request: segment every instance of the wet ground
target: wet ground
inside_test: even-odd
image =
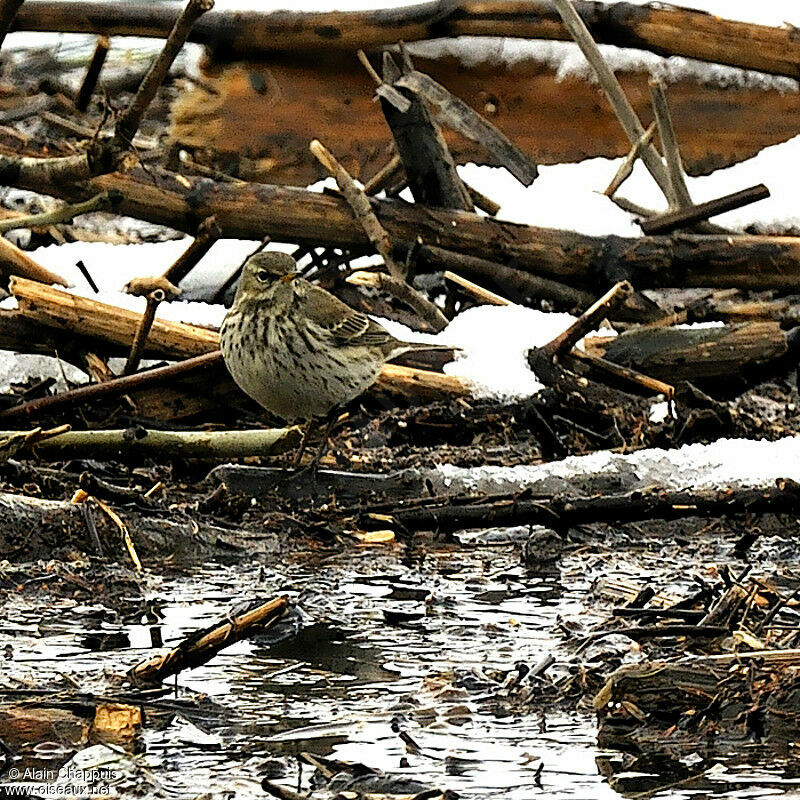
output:
[[[309,543],[288,549],[284,563],[209,563],[190,567],[150,566],[139,589],[121,573],[115,587],[109,580],[95,597],[58,577],[47,580],[41,564],[20,568],[36,578],[24,586],[6,569],[0,651],[5,650],[3,685],[44,689],[69,682],[75,690],[109,693],[113,674],[122,674],[163,642],[168,645],[225,615],[243,602],[287,593],[303,611],[304,629],[298,638],[276,645],[258,638],[233,645],[205,666],[179,675],[174,693],[146,707],[143,733],[125,758],[127,787],[149,796],[264,797],[260,779],[266,777],[290,787],[306,786],[312,770],[307,765],[299,778],[296,754],[304,751],[367,765],[474,798],[497,794],[511,798],[618,797],[607,780],[630,797],[664,785],[658,796],[673,798],[712,793],[745,798],[791,792],[792,753],[714,746],[668,761],[659,756],[626,772],[625,755],[598,749],[593,715],[547,702],[514,703],[485,676],[510,671],[520,662],[533,665],[552,652],[554,677],[576,671],[573,641],[606,617],[610,605],[595,581],[659,575],[653,585],[680,593],[698,571],[708,577],[722,560],[734,570],[743,563],[728,558],[736,529],[688,541],[639,539],[631,529],[612,547],[591,540],[575,546],[550,575],[530,575],[520,566],[518,545],[470,546],[443,545],[322,548]],[[37,734],[7,717],[1,739],[24,759],[14,763],[56,769],[84,745],[85,727],[64,717],[58,736]],[[758,544],[755,561],[795,551],[788,534]],[[700,763],[703,784],[670,788]],[[640,658],[639,647],[629,640],[616,651],[623,660]],[[683,531],[689,535],[704,526],[690,520]],[[82,564],[76,560],[71,574],[80,575]]]

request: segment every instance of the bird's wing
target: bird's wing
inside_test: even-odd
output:
[[[302,300],[302,310],[308,322],[328,335],[334,344],[341,347],[356,346],[371,346],[384,347],[396,344],[397,340],[381,326],[362,313],[354,310],[325,290],[310,284]]]

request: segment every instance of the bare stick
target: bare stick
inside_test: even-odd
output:
[[[176,285],[180,283],[209,251],[221,234],[221,229],[217,226],[215,217],[211,216],[204,220],[199,226],[195,239],[176,261],[164,272],[163,277],[171,283]]]
[[[37,399],[0,411],[0,418],[7,420],[32,417],[42,414],[65,410],[86,402],[100,398],[111,398],[137,390],[169,382],[177,378],[186,376],[223,364],[221,351],[215,351],[174,364],[149,370],[133,375],[112,379],[101,383],[78,387],[60,394]]]
[[[130,375],[136,371],[141,360],[147,338],[153,323],[158,306],[166,297],[165,292],[158,288],[147,296],[146,307],[135,334],[131,349],[123,371],[124,375]]]
[[[611,182],[604,192],[606,196],[611,197],[615,194],[627,178],[632,174],[636,160],[640,157],[643,147],[651,142],[656,129],[656,125],[654,121],[648,128],[643,135],[633,146],[623,161]]]
[[[491,216],[495,216],[502,206],[497,203],[468,184],[462,178],[462,182],[474,205],[476,207]]]
[[[185,669],[199,666],[206,663],[221,650],[252,634],[269,627],[279,620],[289,608],[288,597],[279,597],[243,614],[233,617],[229,616],[225,621],[201,631],[192,633],[177,646],[165,654],[140,663],[130,670],[129,677],[135,683],[156,683]]]
[[[576,348],[571,351],[570,356],[624,381],[657,394],[663,394],[670,402],[674,396],[674,387],[670,384],[650,377],[634,369],[614,363],[595,355],[589,354]]]
[[[644,220],[639,223],[643,232],[649,235],[668,233],[692,223],[698,222],[719,214],[742,207],[769,197],[770,193],[767,187],[763,184],[758,185],[703,203],[676,210]]]
[[[633,293],[633,288],[629,282],[621,281],[611,288],[564,331],[540,349],[543,354],[555,360],[559,356],[569,352],[576,343],[597,326],[601,319],[611,313]]]
[[[448,319],[437,306],[412,287],[406,281],[382,273],[366,271],[361,271],[351,274],[346,280],[350,284],[371,286],[387,292],[403,303],[410,307],[433,331],[438,333],[448,325]]]
[[[368,181],[364,185],[364,192],[368,195],[376,194],[405,173],[400,155],[395,152],[389,161]]]
[[[78,111],[86,111],[108,53],[110,46],[110,40],[108,36],[103,35],[98,37],[97,43],[75,101],[75,106]]]
[[[139,438],[133,437],[123,429],[68,431],[49,438],[35,445],[35,455],[42,460],[58,461],[74,458],[95,458],[99,459],[127,457],[152,458],[193,458],[209,460],[225,460],[280,453],[293,449],[301,438],[298,425],[286,428],[212,431],[176,431],[147,429],[139,432]]]
[[[551,0],[563,20],[565,25],[595,72],[598,80],[606,95],[631,144],[635,145],[645,134],[645,130],[613,72],[605,60],[583,21],[575,10],[571,0]],[[643,146],[641,156],[643,162],[665,196],[670,205],[676,205],[676,200],[667,171],[659,154],[651,143]]]
[[[357,219],[362,226],[370,241],[384,260],[391,276],[400,279],[405,279],[405,269],[395,261],[392,255],[392,246],[388,234],[373,211],[368,198],[345,169],[321,143],[315,139],[310,144],[310,151],[334,178]]]
[[[156,92],[163,82],[174,60],[188,37],[192,27],[202,14],[214,7],[214,0],[190,0],[181,13],[171,31],[160,54],[153,63],[130,104],[120,116],[116,123],[114,140],[116,145],[124,149],[128,148],[139,127],[143,115],[155,96]]]
[[[512,305],[511,301],[449,270],[444,270],[443,277],[462,288],[467,293],[485,304],[504,306]]]
[[[69,223],[76,217],[90,212],[108,210],[122,201],[122,193],[116,190],[102,192],[83,202],[64,206],[43,213],[10,218],[0,221],[0,233],[21,228],[30,228],[41,227],[61,223]]]
[[[693,205],[686,183],[679,149],[665,92],[663,81],[658,78],[652,78],[649,83],[654,112],[669,177],[676,200],[678,208],[686,208]]]
[[[0,47],[1,47],[15,17],[24,0],[0,0]]]

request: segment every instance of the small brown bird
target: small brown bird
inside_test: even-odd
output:
[[[252,256],[245,264],[233,303],[221,326],[220,343],[226,366],[239,387],[267,410],[287,420],[311,419],[328,415],[335,409],[358,396],[374,383],[386,361],[400,354],[414,350],[444,349],[439,345],[401,342],[364,314],[354,310],[325,290],[299,277],[294,259],[290,255],[279,252],[263,252]]]

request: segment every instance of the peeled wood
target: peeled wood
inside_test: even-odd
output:
[[[482,217],[476,214],[420,207],[397,200],[374,200],[373,209],[394,243],[416,241],[419,236],[425,244],[510,264],[519,269],[595,292],[604,290],[610,280],[628,279],[640,290],[659,286],[722,287],[800,291],[800,237],[675,235],[668,237],[596,237],[574,232],[523,225]],[[261,239],[266,234],[277,240],[312,246],[363,247],[369,242],[344,199],[301,189],[254,183],[229,184],[201,178],[191,180],[188,188],[172,173],[150,169],[151,175],[138,170],[128,173],[109,173],[95,178],[79,189],[58,183],[11,181],[11,185],[64,197],[119,187],[124,197],[117,212],[192,233],[200,221],[214,214],[225,238]]]
[[[566,40],[570,38],[550,3],[538,0],[465,0],[452,6],[437,2],[373,11],[316,13],[284,11],[269,12],[221,10],[210,11],[194,25],[188,40],[218,46],[238,54],[271,51],[291,52],[339,49],[350,51],[375,48],[403,41],[460,36],[508,36],[526,38]],[[799,77],[800,45],[792,27],[775,28],[728,20],[690,9],[614,3],[576,2],[576,7],[597,42],[650,50],[662,55],[676,55],[794,77]],[[109,2],[27,0],[19,11],[11,29],[166,37],[183,5],[179,3]]]
[[[17,298],[21,314],[50,326],[124,346],[130,347],[134,339],[142,314],[73,294],[21,278],[12,278],[9,291]],[[218,349],[219,339],[217,332],[186,324],[156,319],[153,324],[148,337],[145,351],[146,355],[165,358],[188,358]]]
[[[299,443],[301,436],[299,427],[289,428],[218,431],[170,431],[148,430],[138,439],[125,429],[72,431],[47,439],[35,445],[35,454],[39,459],[61,461],[75,458],[108,459],[133,457],[150,458],[189,458],[219,460],[269,455],[288,451]],[[10,432],[0,432],[0,438],[8,436]]]
[[[15,275],[48,284],[55,284],[67,287],[67,281],[59,275],[41,266],[23,251],[0,234],[0,274],[4,279],[9,276]]]

